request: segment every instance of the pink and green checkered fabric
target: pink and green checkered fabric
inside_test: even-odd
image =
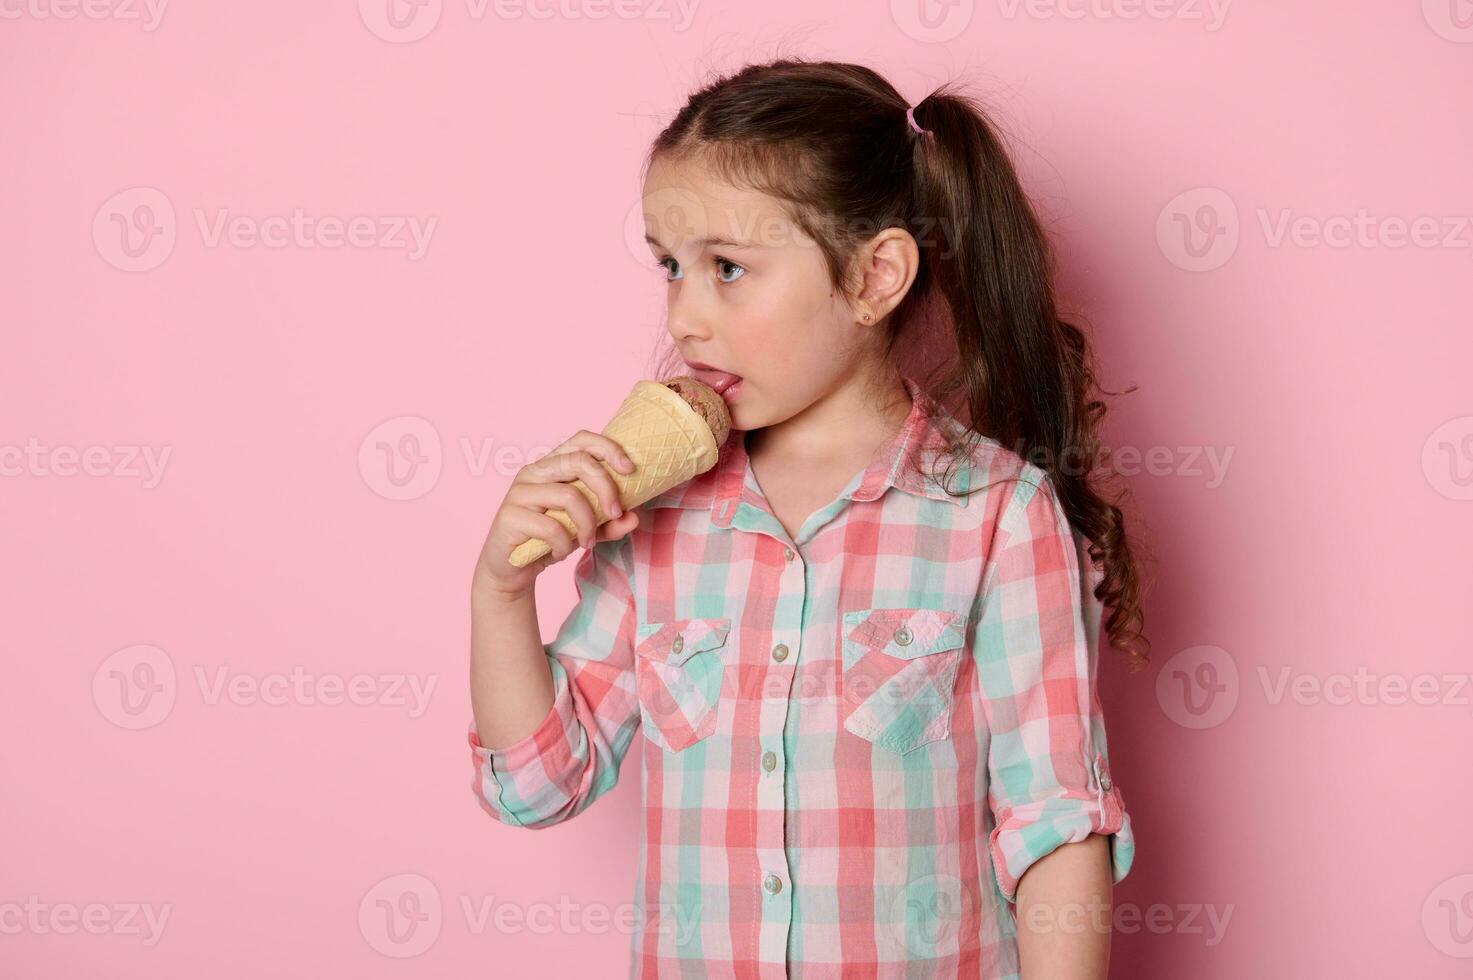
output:
[[[957,499],[932,480],[933,462],[960,425],[907,377],[913,407],[899,434],[792,538],[771,511],[747,461],[743,431],[734,431],[714,468],[644,504],[635,533],[584,551],[573,570],[580,599],[547,649],[555,685],[554,705],[537,729],[516,744],[488,751],[469,727],[476,799],[487,813],[512,827],[545,828],[577,816],[614,785],[631,747],[639,760],[643,805],[630,976],[644,978],[1016,978],[1015,888],[1025,869],[1060,846],[1096,833],[1108,836],[1115,882],[1130,869],[1135,847],[1120,788],[1112,782],[1096,678],[1102,610],[1092,591],[1099,578],[1043,471],[989,439],[949,475],[953,491],[987,487]]]

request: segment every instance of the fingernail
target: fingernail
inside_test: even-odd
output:
[[[622,510],[616,503],[612,509],[611,513],[612,517],[618,519],[622,514]]]
[[[633,469],[634,465],[630,459],[626,456],[621,456],[621,460],[623,464],[626,468]]]

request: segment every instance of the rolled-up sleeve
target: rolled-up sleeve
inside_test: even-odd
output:
[[[1049,478],[1034,467],[1035,477],[1019,479],[1002,511],[984,577],[975,646],[981,701],[988,732],[989,802],[995,822],[988,841],[998,888],[1009,903],[1014,903],[1018,882],[1030,866],[1064,844],[1085,840],[1091,833],[1109,836],[1113,882],[1124,879],[1134,859],[1134,839],[1120,788],[1109,771],[1104,721],[1096,681],[1102,606],[1092,593],[1102,574],[1088,558],[1086,540],[1072,531]]]
[[[553,705],[535,730],[515,743],[494,749],[481,745],[473,719],[466,734],[476,772],[472,787],[482,809],[503,823],[537,830],[572,818],[615,785],[620,766],[640,722],[632,659],[636,616],[627,538],[597,543],[582,554],[573,571],[578,600],[551,644],[545,646],[554,685]]]

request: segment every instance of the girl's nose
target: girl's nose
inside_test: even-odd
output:
[[[673,339],[678,342],[697,341],[707,339],[707,333],[689,326],[690,321],[684,318],[678,319],[672,315],[667,320],[668,329]]]
[[[705,340],[710,338],[709,318],[702,313],[695,297],[691,296],[691,290],[680,290],[672,296],[668,304],[667,313],[667,328],[675,341],[698,340]]]

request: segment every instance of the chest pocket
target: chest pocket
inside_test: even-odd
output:
[[[644,730],[648,738],[668,751],[679,752],[714,733],[725,665],[721,649],[726,643],[732,621],[725,618],[674,620],[662,623],[638,623],[636,633],[636,680]]]
[[[926,743],[949,737],[955,681],[965,645],[966,616],[951,610],[897,607],[854,610],[843,615],[841,723],[847,731],[900,755]]]

